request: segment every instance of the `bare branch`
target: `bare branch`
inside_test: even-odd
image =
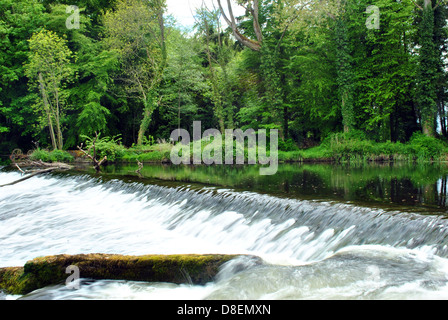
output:
[[[231,6],[230,0],[227,0],[227,4],[232,25],[233,26],[236,28],[236,23],[233,13],[232,4]]]
[[[0,189],[2,187],[14,185],[18,183],[22,182],[31,178],[37,175],[53,171],[59,168],[56,167],[52,167],[54,168],[50,168],[38,171],[31,174],[25,177],[7,184],[0,185]]]
[[[232,22],[229,20],[222,7],[221,2],[220,0],[217,0],[218,2],[219,7],[222,15],[227,24],[233,29]]]
[[[417,4],[415,0],[411,0],[420,10],[424,10],[423,9],[421,6]]]
[[[232,30],[234,35],[236,39],[242,43],[245,46],[255,51],[260,51],[261,49],[261,43],[258,41],[254,41],[246,37],[240,33],[237,27],[230,0],[227,0],[227,3],[229,12],[230,20],[227,16],[223,8],[220,0],[217,0],[222,15],[224,19]],[[254,31],[257,33],[258,31],[261,37],[261,30],[258,24],[258,30]],[[259,37],[258,33],[257,35],[257,39]],[[258,22],[258,16],[257,18],[257,24]],[[258,0],[257,3],[258,5]],[[255,20],[254,23],[255,25]]]
[[[46,168],[39,170],[22,170],[17,163],[14,163],[18,170],[23,174],[30,174],[22,178],[6,184],[0,185],[0,188],[8,186],[14,185],[27,180],[37,175],[50,172],[57,170],[68,170],[72,168],[72,166],[62,163],[46,163],[41,160],[37,161],[26,161],[22,162],[23,164],[35,167]]]
[[[443,0],[439,0],[436,4],[434,8],[432,9],[435,10],[442,4]]]
[[[26,172],[21,169],[17,163],[15,163],[15,165],[22,174],[26,174]]]
[[[259,5],[258,0],[253,0],[254,4],[254,7],[252,11],[253,16],[253,20],[254,30],[257,37],[258,42],[261,43],[263,40],[263,36],[261,31],[261,27],[259,23]]]
[[[83,148],[82,150],[82,145],[77,147],[81,152],[90,159],[92,160],[94,167],[98,173],[100,170],[101,165],[103,165],[106,160],[107,162],[107,156],[106,156],[100,161],[99,162],[96,158],[96,153],[95,144],[98,137],[98,135],[96,132],[96,136],[92,144],[86,152]],[[90,151],[93,147],[94,156],[93,157],[90,153]]]

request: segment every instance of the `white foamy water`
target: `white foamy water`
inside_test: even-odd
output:
[[[0,267],[21,266],[34,257],[58,254],[107,253],[134,255],[155,254],[203,253],[249,254],[261,257],[264,262],[244,261],[233,261],[224,267],[217,280],[204,286],[144,283],[120,281],[83,281],[80,290],[69,290],[62,285],[45,288],[24,297],[30,299],[358,299],[447,299],[448,270],[446,241],[448,234],[447,222],[439,217],[384,212],[380,210],[337,203],[305,201],[279,198],[247,192],[242,193],[212,188],[165,187],[117,180],[105,181],[88,176],[60,175],[47,175],[33,178],[16,185],[0,188]],[[18,179],[20,174],[0,171],[0,185]],[[0,298],[20,298],[3,294]]]

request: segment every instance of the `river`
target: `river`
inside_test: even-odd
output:
[[[0,267],[23,266],[26,261],[41,256],[61,254],[106,253],[133,255],[195,253],[249,254],[260,257],[262,261],[245,256],[226,263],[214,281],[203,286],[83,279],[78,290],[69,289],[62,285],[43,288],[24,296],[0,294],[0,299],[166,299],[174,300],[231,299],[448,299],[448,276],[447,165],[366,165],[358,167],[319,164],[307,165],[283,164],[275,176],[259,176],[256,166],[236,167],[177,166],[147,165],[137,175],[135,166],[110,166],[99,176],[92,170],[81,169],[37,176],[18,184],[0,189]],[[0,185],[20,178],[19,172],[3,166],[0,170]]]

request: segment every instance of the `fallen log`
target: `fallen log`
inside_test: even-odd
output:
[[[23,172],[18,165],[19,163],[21,167],[36,168],[50,168],[64,170],[68,170],[73,168],[73,166],[65,163],[58,162],[54,162],[48,163],[49,162],[44,162],[41,160],[36,161],[28,160],[24,160],[26,161],[21,161],[18,163],[14,163],[16,167],[18,167],[21,172]],[[31,173],[34,171],[30,170],[28,170],[24,173]]]
[[[49,168],[43,170],[37,171],[25,177],[6,184],[0,185],[0,188],[3,187],[14,185],[18,183],[22,182],[31,178],[37,175],[50,172],[55,170],[58,168]]]
[[[63,284],[70,275],[66,272],[68,266],[75,266],[79,268],[79,276],[84,279],[103,280],[121,280],[155,282],[185,283],[202,285],[213,280],[223,264],[239,256],[240,255],[223,255],[219,254],[197,255],[193,254],[177,255],[156,255],[130,256],[107,254],[82,254],[80,255],[60,255],[37,258],[27,262],[23,267],[0,268],[0,289],[12,294],[23,295],[48,285]]]
[[[45,169],[35,170],[24,170],[20,167],[18,163],[13,163],[22,174],[29,175],[22,178],[6,184],[0,185],[0,188],[13,185],[27,180],[35,176],[42,174],[51,172],[57,170],[68,170],[72,168],[72,166],[62,163],[46,163],[40,160],[38,161],[26,161],[19,163],[23,166],[32,167],[46,168]]]

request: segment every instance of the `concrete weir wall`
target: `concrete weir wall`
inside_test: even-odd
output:
[[[81,254],[79,255],[59,255],[37,258],[29,261],[22,267],[16,267],[0,268],[0,289],[11,294],[25,294],[48,285],[63,284],[70,275],[67,271],[68,266],[75,266],[79,271],[79,278],[100,280],[104,279],[155,282],[161,282],[203,284],[212,281],[218,272],[221,265],[238,255],[221,255],[217,254],[203,255],[188,254],[184,255],[156,255],[130,256],[107,254]]]

